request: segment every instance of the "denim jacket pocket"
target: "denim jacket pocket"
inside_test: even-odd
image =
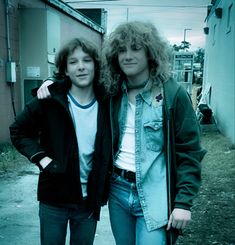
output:
[[[144,123],[144,133],[146,141],[146,145],[147,149],[154,151],[161,151],[163,146],[163,121],[152,121]]]

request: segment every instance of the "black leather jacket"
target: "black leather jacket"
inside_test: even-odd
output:
[[[68,89],[66,83],[55,83],[49,87],[52,98],[48,99],[40,100],[34,98],[17,117],[15,121],[10,127],[11,140],[17,150],[27,157],[31,161],[35,163],[39,162],[45,155],[51,157],[53,160],[46,169],[40,173],[38,185],[38,200],[44,202],[57,204],[78,204],[82,199],[82,195],[80,179],[78,148],[75,131],[68,107],[67,92]],[[87,189],[88,195],[88,203],[94,213],[94,218],[99,219],[101,205],[105,204],[108,198],[109,178],[109,165],[111,162],[111,139],[110,132],[108,103],[105,101],[98,101],[99,105],[98,113],[97,130],[94,155],[93,166],[89,176]],[[97,123],[95,122],[86,122],[89,123]]]

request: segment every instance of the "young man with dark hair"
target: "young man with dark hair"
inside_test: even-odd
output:
[[[101,206],[105,204],[108,196],[109,180],[108,168],[111,161],[111,147],[108,103],[102,99],[98,86],[100,66],[98,53],[94,45],[87,40],[80,38],[75,38],[65,45],[57,54],[55,63],[57,68],[56,78],[64,82],[55,83],[48,88],[51,96],[47,99],[41,100],[34,98],[16,118],[15,122],[10,127],[10,131],[12,142],[19,151],[40,168],[38,187],[39,213],[40,221],[41,245],[65,245],[68,222],[70,230],[70,245],[93,245],[97,222],[99,218]]]

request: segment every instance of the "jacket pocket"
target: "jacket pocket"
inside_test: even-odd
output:
[[[163,121],[152,121],[144,123],[144,132],[146,143],[147,150],[148,149],[154,151],[161,151],[163,146]]]
[[[52,160],[46,167],[44,170],[44,171],[55,174],[63,174],[65,172],[65,168],[63,166],[62,167],[60,163],[54,160]]]

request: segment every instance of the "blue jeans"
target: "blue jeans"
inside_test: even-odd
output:
[[[111,188],[110,192],[109,205],[110,219],[112,231],[117,245],[166,245],[166,226],[152,231],[148,231],[145,222],[142,209],[140,203],[135,183],[131,183],[119,176],[115,173],[113,173],[111,181]]]
[[[40,203],[39,206],[40,228],[41,245],[65,245],[67,230],[68,222],[70,229],[70,245],[92,245],[94,240],[95,233],[97,222],[92,216],[92,212],[88,210],[85,204],[79,205],[76,209],[61,207],[54,206],[42,203]]]

